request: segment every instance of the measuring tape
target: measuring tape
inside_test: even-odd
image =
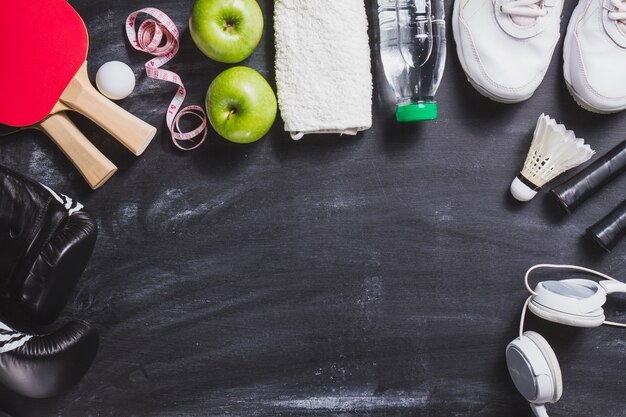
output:
[[[192,150],[197,148],[205,141],[207,133],[207,123],[204,109],[196,105],[191,105],[181,109],[186,96],[186,90],[179,76],[171,71],[159,69],[174,57],[179,49],[180,34],[174,22],[163,12],[155,8],[144,8],[131,13],[128,17],[125,25],[128,38],[135,49],[156,56],[145,64],[147,76],[151,78],[170,82],[179,85],[178,89],[168,108],[166,116],[166,121],[171,134],[174,145],[183,150]],[[189,132],[182,132],[179,125],[180,119],[188,115],[193,116],[199,119],[201,123],[199,127]],[[136,22],[138,13],[144,13],[154,18],[145,20],[136,30]],[[198,142],[194,143],[193,138],[203,135]],[[191,142],[192,146],[181,146],[186,142]],[[165,35],[165,43],[160,47],[163,37]]]

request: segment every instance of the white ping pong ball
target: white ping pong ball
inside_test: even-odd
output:
[[[105,96],[112,100],[120,100],[126,98],[133,92],[135,85],[135,77],[131,68],[123,62],[117,61],[111,61],[102,65],[97,72],[96,77],[96,84],[100,92]]]

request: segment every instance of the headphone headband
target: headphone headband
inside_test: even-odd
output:
[[[603,314],[602,306],[606,299],[606,295],[619,292],[626,292],[626,284],[612,277],[595,270],[574,265],[560,264],[537,264],[528,269],[524,279],[526,288],[531,294],[529,301],[533,313],[547,320],[567,325],[579,327],[594,327],[604,324],[619,327],[626,327],[626,324],[606,321]],[[575,279],[556,281],[558,283],[567,283],[596,293],[587,297],[579,299],[547,290],[544,282],[540,282],[534,291],[529,284],[529,277],[531,272],[541,268],[574,270],[588,273],[606,279],[598,282],[587,280]],[[522,321],[520,331],[523,325]]]
[[[530,273],[537,269],[543,268],[560,269],[566,269],[575,270],[592,274],[603,278],[606,280],[610,281],[624,285],[624,292],[626,292],[626,284],[612,277],[595,270],[587,268],[574,265],[562,264],[537,264],[528,269],[525,275],[525,284],[528,291],[533,295],[537,295],[535,291],[531,289],[528,282]]]

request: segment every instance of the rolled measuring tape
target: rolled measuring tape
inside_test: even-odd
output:
[[[160,68],[173,58],[178,53],[179,47],[180,34],[174,22],[163,12],[158,9],[149,7],[138,10],[129,15],[125,24],[126,32],[131,45],[138,50],[156,56],[145,64],[147,76],[151,78],[170,82],[178,85],[179,87],[174,97],[170,103],[166,115],[166,122],[171,134],[174,145],[182,150],[192,150],[197,148],[205,141],[207,133],[207,123],[205,111],[201,106],[193,105],[180,109],[186,97],[186,90],[182,81],[176,73]],[[189,132],[183,132],[180,127],[180,120],[185,116],[194,116],[200,120],[200,126]],[[154,18],[143,21],[140,26],[136,27],[137,17],[141,12]],[[200,140],[193,140],[200,136]],[[160,45],[164,39],[164,44]]]
[[[572,212],[583,202],[604,186],[624,172],[626,169],[626,139],[601,158],[597,159],[594,163],[566,182],[553,188],[550,192],[555,198],[560,205],[568,214]]]
[[[592,226],[587,231],[588,235],[603,249],[609,252],[616,247],[619,242],[626,234],[626,199],[617,208],[604,218]]]

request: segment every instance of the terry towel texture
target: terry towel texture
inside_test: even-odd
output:
[[[276,73],[278,102],[286,129],[296,141],[305,134],[318,133],[338,133],[355,135],[359,131],[370,129],[372,122],[372,81],[367,17],[363,0],[276,0],[274,18],[276,50]]]

